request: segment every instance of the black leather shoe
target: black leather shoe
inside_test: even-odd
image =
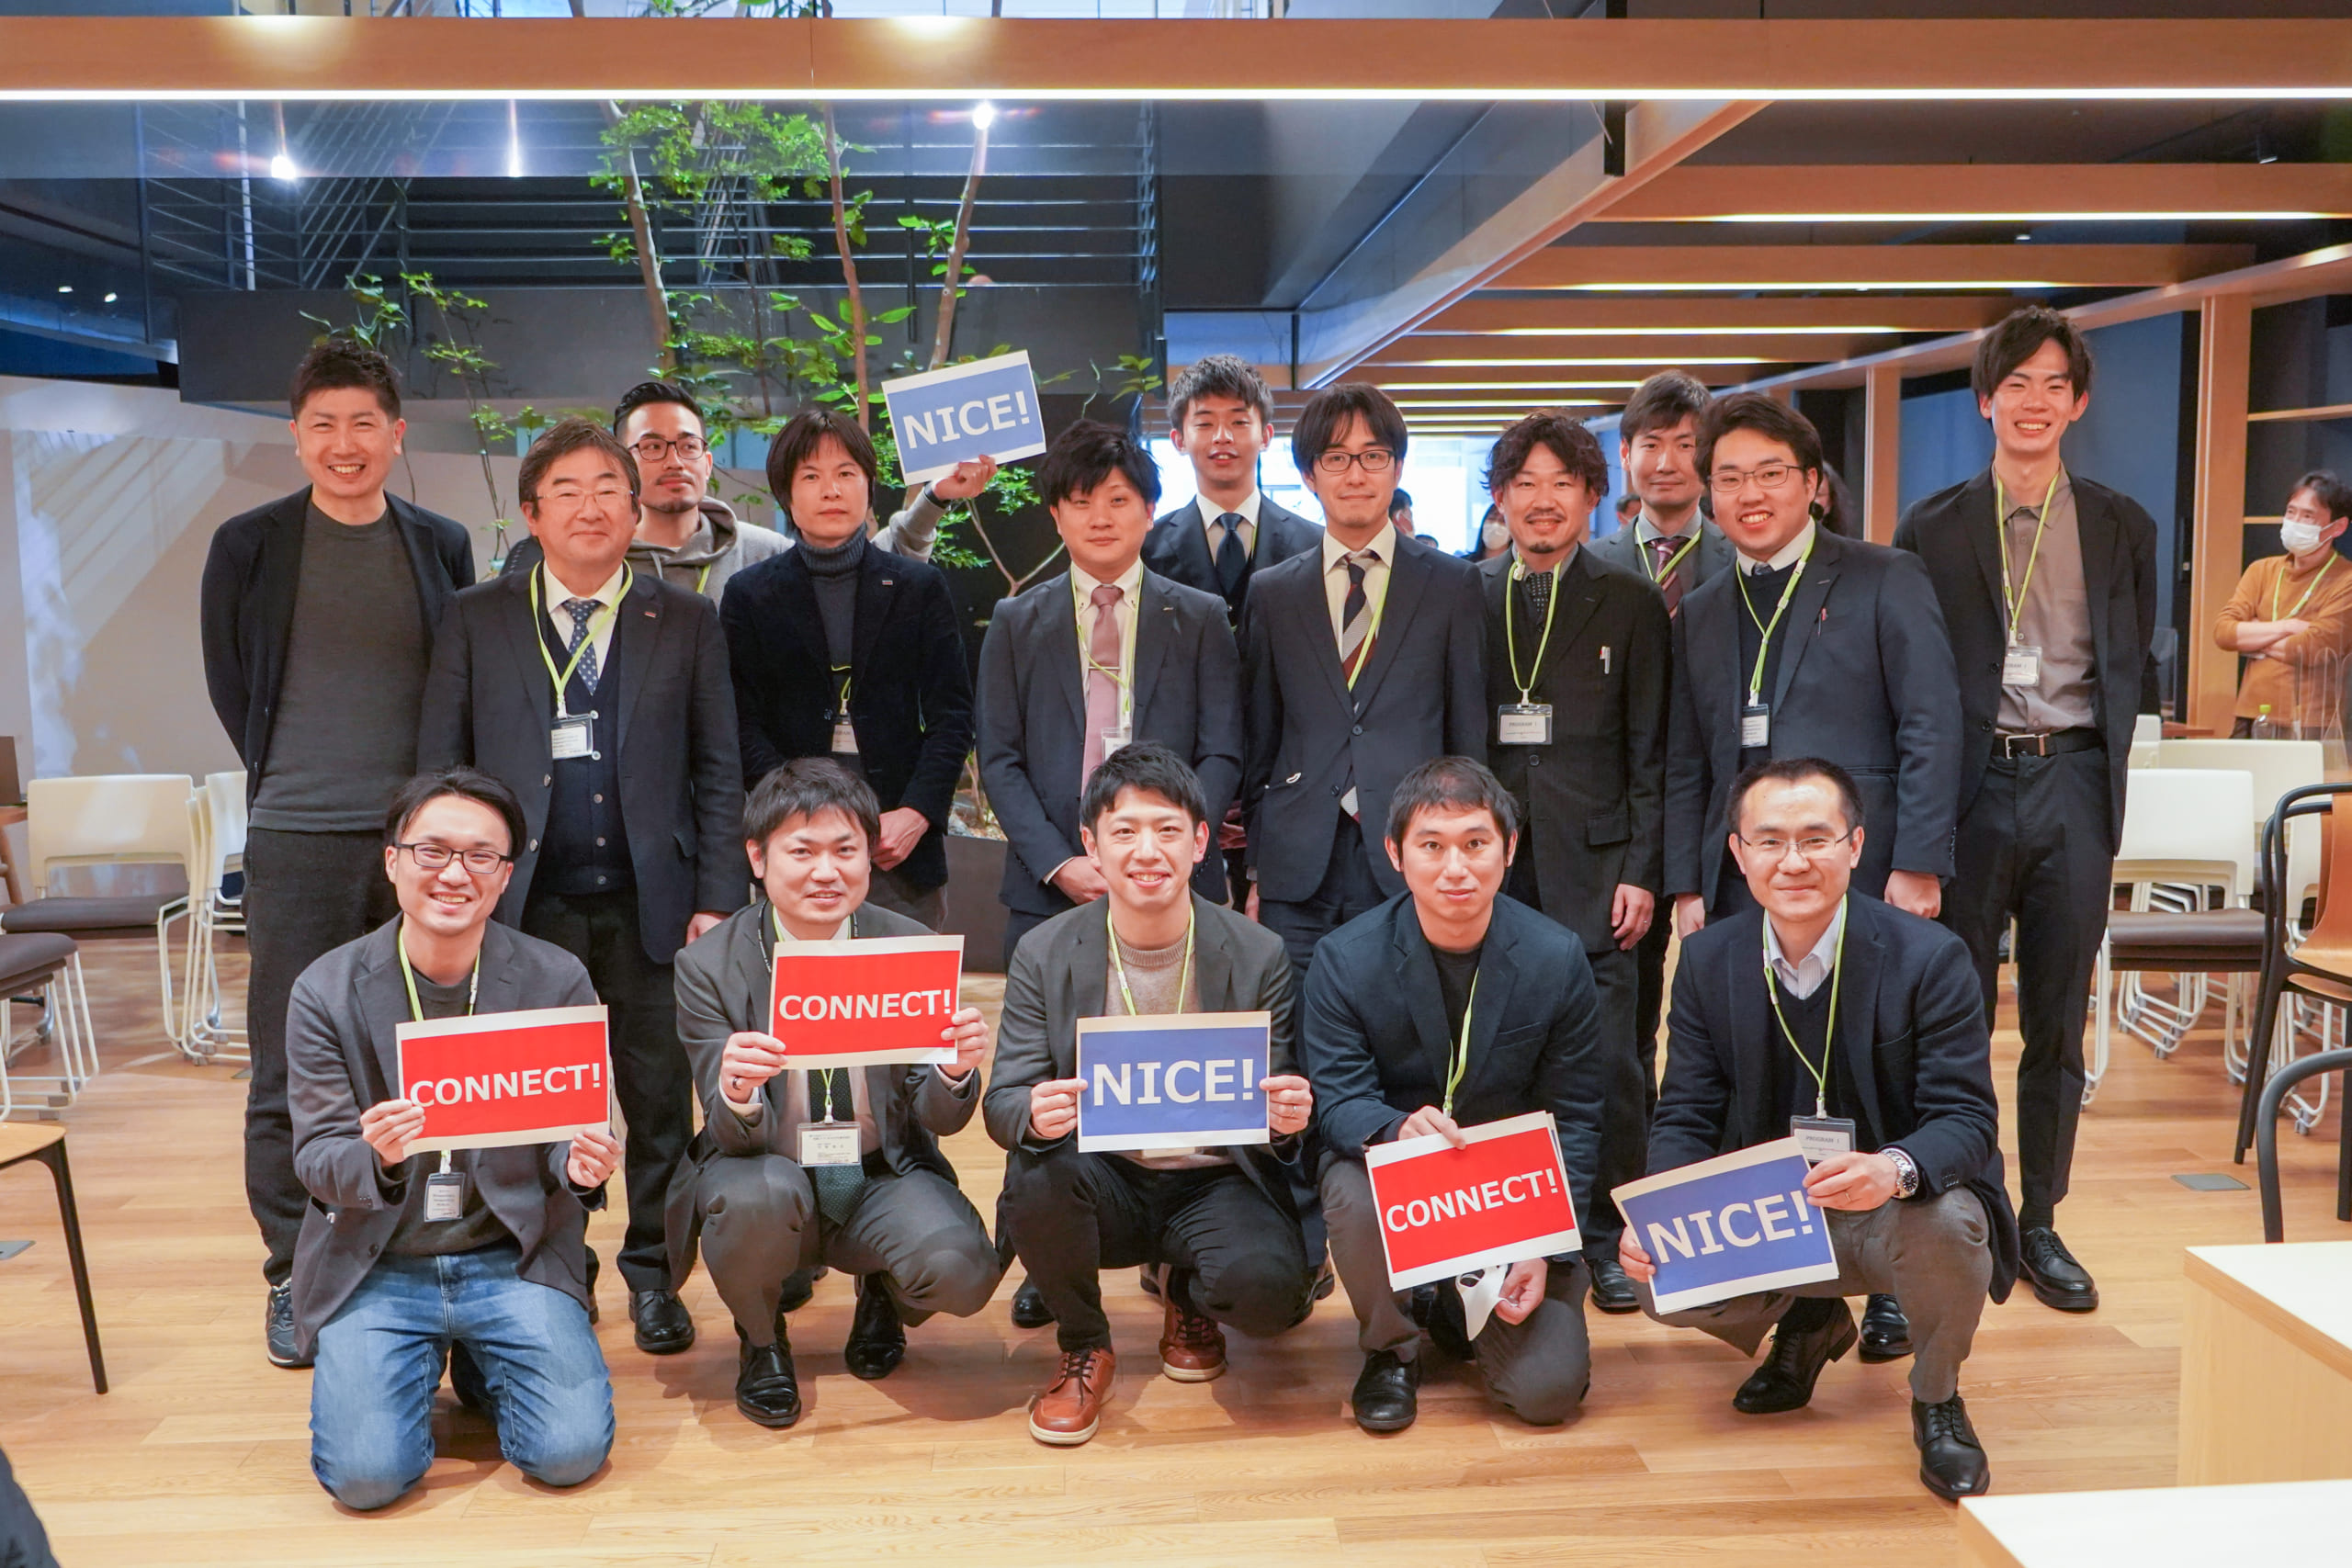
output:
[[[1334,1293],[1337,1287],[1336,1267],[1327,1253],[1317,1269],[1312,1292],[1312,1301],[1318,1302],[1328,1299]]]
[[[1428,1288],[1432,1292],[1428,1311],[1422,1324],[1435,1349],[1459,1362],[1475,1360],[1475,1348],[1467,1332],[1466,1322],[1459,1291],[1441,1283]]]
[[[1772,1346],[1760,1367],[1736,1392],[1733,1407],[1742,1414],[1772,1414],[1798,1409],[1807,1404],[1822,1369],[1854,1347],[1858,1335],[1852,1315],[1843,1300],[1801,1299],[1775,1327]]]
[[[1419,1362],[1401,1359],[1395,1352],[1384,1350],[1369,1354],[1351,1392],[1351,1401],[1356,1424],[1364,1431],[1378,1433],[1399,1431],[1412,1426],[1417,1416],[1417,1393],[1419,1377]]]
[[[1596,1309],[1606,1314],[1621,1315],[1639,1313],[1640,1298],[1633,1281],[1628,1278],[1614,1255],[1588,1255],[1586,1260],[1591,1275],[1590,1300]]]
[[[1989,1464],[1973,1427],[1961,1396],[1955,1395],[1933,1405],[1914,1399],[1911,1406],[1914,1438],[1921,1454],[1920,1479],[1928,1489],[1946,1500],[1985,1494],[1989,1489]]]
[[[596,1290],[600,1270],[599,1259],[594,1248],[585,1248],[585,1290],[588,1318],[593,1327],[601,1320],[596,1299]]]
[[[1868,1296],[1860,1327],[1859,1358],[1864,1364],[1879,1364],[1909,1357],[1913,1349],[1908,1321],[1896,1298],[1891,1294],[1874,1293]]]
[[[790,1427],[802,1416],[802,1405],[788,1343],[780,1337],[774,1346],[754,1348],[746,1342],[739,1345],[739,1371],[734,1391],[738,1410],[751,1422],[772,1428]]]
[[[1025,1279],[1015,1293],[1011,1303],[1010,1313],[1012,1321],[1016,1327],[1026,1329],[1039,1328],[1055,1323],[1054,1314],[1034,1283]]]
[[[2098,1309],[2098,1293],[2094,1280],[2065,1247],[2052,1227],[2036,1227],[2025,1230],[2021,1238],[2021,1264],[2036,1297],[2046,1305],[2064,1312],[2086,1313]]]
[[[297,1339],[289,1284],[270,1287],[265,1318],[266,1355],[271,1363],[281,1368],[296,1370],[311,1367],[311,1360],[300,1355],[296,1347]]]
[[[906,1333],[882,1274],[868,1274],[860,1280],[855,1313],[843,1354],[846,1369],[855,1377],[871,1382],[886,1377],[902,1362],[906,1348]]]
[[[684,1351],[695,1342],[695,1329],[686,1307],[675,1293],[665,1290],[633,1291],[630,1300],[630,1317],[635,1328],[635,1342],[640,1350],[650,1355],[669,1355]]]
[[[813,1296],[816,1272],[812,1269],[801,1269],[787,1275],[782,1284],[777,1311],[779,1315],[797,1311],[807,1305]]]

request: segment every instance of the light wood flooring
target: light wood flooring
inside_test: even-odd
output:
[[[1490,1410],[1470,1370],[1436,1373],[1409,1433],[1373,1439],[1349,1423],[1344,1398],[1359,1362],[1342,1299],[1277,1342],[1234,1340],[1230,1373],[1208,1386],[1182,1386],[1156,1376],[1157,1311],[1127,1272],[1107,1282],[1124,1368],[1101,1436],[1080,1450],[1046,1450],[1025,1435],[1024,1402],[1050,1369],[1052,1333],[1013,1330],[1000,1298],[980,1318],[926,1324],[894,1377],[869,1386],[841,1369],[851,1291],[837,1275],[793,1321],[808,1416],[781,1435],[745,1424],[730,1404],[735,1346],[723,1308],[699,1272],[685,1292],[703,1336],[687,1354],[653,1359],[633,1348],[617,1280],[606,1270],[602,1339],[614,1373],[620,1437],[608,1471],[575,1492],[549,1493],[500,1462],[490,1429],[443,1397],[436,1461],[422,1490],[380,1516],[354,1517],[329,1502],[307,1469],[308,1374],[274,1370],[262,1358],[260,1254],[241,1190],[242,1081],[170,1055],[156,1024],[152,949],[95,952],[89,972],[108,1070],[65,1118],[114,1392],[93,1395],[46,1173],[25,1165],[0,1181],[0,1234],[38,1243],[0,1266],[0,1439],[67,1564],[750,1564],[791,1562],[1064,1564],[1412,1564],[1416,1568],[1635,1564],[1848,1565],[1951,1562],[1954,1514],[1917,1484],[1903,1366],[1834,1365],[1805,1412],[1746,1419],[1727,1406],[1746,1364],[1702,1336],[1593,1314],[1594,1384],[1584,1412],[1561,1429],[1532,1430]],[[2168,1063],[2120,1038],[2109,1082],[2086,1118],[2064,1233],[2101,1282],[2102,1311],[2068,1318],[2019,1293],[1987,1314],[1962,1382],[2003,1492],[2169,1485],[2174,1474],[2183,1246],[2259,1239],[2252,1172],[2227,1165],[2233,1097],[2209,1026]],[[2290,1237],[2333,1238],[2333,1110],[2317,1136],[2286,1138]],[[983,1213],[993,1201],[1001,1158],[976,1123],[949,1147]],[[2248,1190],[2192,1192],[2172,1176],[2229,1169]],[[2005,1095],[2018,1042],[2007,1027],[1996,1040]],[[616,1207],[591,1229],[608,1258],[617,1237]],[[230,995],[242,996],[242,958],[223,963]],[[992,1009],[998,981],[970,987]]]

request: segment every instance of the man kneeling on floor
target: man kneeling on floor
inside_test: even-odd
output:
[[[1855,1345],[1858,1331],[1843,1298],[1870,1292],[1898,1296],[1911,1321],[1913,1425],[1923,1484],[1947,1499],[1986,1492],[1990,1472],[1956,1384],[1986,1298],[2004,1300],[2018,1270],[2016,1224],[2003,1188],[1987,1024],[1968,948],[1946,928],[1848,889],[1864,839],[1858,791],[1843,769],[1817,759],[1781,759],[1749,768],[1732,786],[1730,847],[1760,908],[1713,922],[1685,941],[1673,987],[1668,1058],[1650,1139],[1649,1168],[1656,1173],[1791,1135],[1803,1122],[1806,1137],[1847,1145],[1813,1164],[1805,1190],[1827,1216],[1839,1277],[1659,1315],[1652,1296],[1653,1264],[1630,1226],[1620,1242],[1621,1260],[1658,1322],[1699,1328],[1750,1355],[1771,1327],[1773,1348],[1732,1400],[1741,1414],[1771,1414],[1805,1406],[1823,1367]]]
[[[491,921],[526,829],[522,807],[503,783],[461,767],[411,780],[390,806],[383,860],[401,912],[396,919],[318,958],[293,986],[287,1038],[296,1173],[312,1198],[297,1246],[291,1283],[300,1350],[314,1357],[311,1467],[325,1489],[353,1509],[380,1509],[415,1487],[433,1461],[432,1407],[446,1359],[459,1401],[495,1422],[503,1455],[533,1479],[556,1487],[583,1483],[604,1464],[616,1434],[608,1374],[588,1315],[583,1229],[622,1154],[616,1139],[592,1129],[569,1141],[407,1157],[425,1122],[421,1105],[392,1094],[400,1023],[597,1002],[582,964],[561,949]]]
[[[1161,1368],[1175,1382],[1209,1382],[1227,1368],[1222,1324],[1258,1338],[1283,1332],[1307,1314],[1313,1280],[1286,1174],[1313,1111],[1308,1082],[1294,1071],[1293,971],[1278,936],[1190,891],[1189,880],[1210,843],[1200,783],[1175,752],[1153,741],[1116,750],[1087,779],[1079,810],[1080,842],[1107,885],[1107,897],[1051,918],[1021,940],[1007,977],[986,1124],[1008,1155],[1005,1211],[1021,1258],[1058,1324],[1058,1368],[1030,1410],[1030,1432],[1046,1444],[1080,1445],[1094,1435],[1114,1381],[1114,1359],[1098,1279],[1102,1269],[1159,1264],[1165,1325],[1159,1347]],[[1076,1028],[1080,1018],[1262,1010],[1272,1015],[1265,1095],[1272,1144],[1112,1154],[1079,1152]]]
[[[826,1265],[855,1279],[858,1302],[843,1359],[853,1375],[870,1382],[888,1376],[905,1356],[905,1326],[940,1312],[968,1317],[985,1305],[1002,1274],[992,1241],[936,1140],[963,1129],[977,1109],[988,1030],[978,1008],[960,1009],[940,1035],[957,1051],[954,1064],[795,1070],[787,1043],[766,1032],[775,943],[931,935],[914,920],[868,903],[880,808],[869,785],[830,759],[799,759],[775,769],[752,791],[744,808],[744,845],[763,894],[683,952],[676,964],[680,1037],[692,1059],[706,1116],[692,1154],[699,1171],[673,1200],[669,1224],[673,1280],[681,1284],[692,1269],[697,1229],[714,1284],[734,1317],[740,1342],[736,1405],[750,1421],[775,1428],[797,1423],[803,1411],[780,1303],[787,1275]],[[858,1159],[818,1164],[809,1156],[831,1140],[802,1140],[813,1122],[855,1122]]]

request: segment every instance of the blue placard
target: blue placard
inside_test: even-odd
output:
[[[909,485],[944,477],[962,462],[986,457],[1006,461],[1041,454],[1047,446],[1035,377],[1024,351],[882,382],[882,389],[904,477]]]
[[[1176,1150],[1270,1142],[1266,1101],[1259,1085],[1268,1074],[1271,1014],[1257,1012],[1082,1019],[1077,1024],[1076,1072],[1086,1086],[1080,1098],[1078,1139],[1081,1152]]]
[[[1805,1198],[1803,1186],[1810,1166],[1792,1137],[1751,1147],[1617,1187],[1612,1193],[1629,1228],[1657,1270],[1653,1288],[1657,1310],[1669,1313],[1754,1292],[1837,1278],[1838,1271],[1825,1214]]]

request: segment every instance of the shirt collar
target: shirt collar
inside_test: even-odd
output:
[[[2044,503],[2041,495],[2027,496],[2009,492],[1995,475],[1992,480],[2007,509],[2005,517],[2013,516],[2020,510],[2038,511]],[[2055,487],[2049,491],[2049,503],[2054,512],[2061,498],[2071,502],[2071,476],[2062,463],[2055,477]]]
[[[1137,599],[1144,569],[1140,557],[1112,583],[1122,591],[1124,604],[1134,604]],[[1081,602],[1090,601],[1093,588],[1106,584],[1073,564],[1071,575],[1077,598]]]
[[[1247,525],[1253,528],[1259,525],[1262,493],[1254,487],[1241,504],[1231,510],[1242,517]],[[1196,498],[1196,506],[1204,526],[1216,525],[1226,513],[1203,495]]]
[[[629,570],[625,560],[600,587],[587,597],[602,604],[612,605],[618,604],[622,581]],[[577,597],[556,578],[542,558],[539,569],[542,575],[542,589],[551,608],[560,606],[567,600]]]
[[[779,937],[782,941],[789,942],[802,940],[796,937],[775,912],[773,905],[763,897],[762,902],[770,913],[764,924],[763,936]],[[828,940],[845,941],[853,939],[854,911],[850,917],[845,918]]]
[[[1540,572],[1531,570],[1514,543],[1510,550],[1513,561],[1513,575],[1522,580],[1527,577],[1542,575],[1556,575],[1575,563],[1581,546],[1573,547],[1551,567]]]
[[[1678,542],[1693,536],[1703,525],[1703,521],[1694,509],[1688,526],[1680,533],[1670,533],[1663,529],[1654,521],[1645,506],[1637,515],[1634,526],[1637,540],[1645,544],[1659,538],[1672,539]]]
[[[1768,913],[1764,920],[1764,939],[1767,960],[1791,991],[1808,996],[1828,974],[1834,961],[1847,912],[1846,901],[1841,899],[1838,908],[1810,952],[1792,963],[1781,948],[1774,925]]]
[[[1803,558],[1811,547],[1817,532],[1817,525],[1809,520],[1800,533],[1770,558],[1760,566],[1743,554],[1739,560],[1739,570],[1753,575],[1762,571],[1785,570]]]
[[[1393,523],[1384,523],[1380,530],[1364,547],[1377,555],[1380,564],[1393,567],[1398,547],[1396,531]],[[1342,558],[1352,552],[1327,530],[1321,538],[1323,570],[1327,574],[1338,567]]]

